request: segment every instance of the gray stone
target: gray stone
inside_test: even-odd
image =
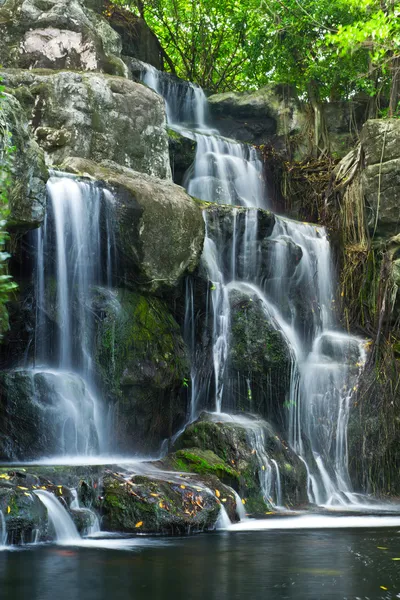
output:
[[[105,183],[114,194],[116,227],[115,235],[116,243],[125,271],[125,284],[135,289],[139,288],[148,292],[161,292],[176,286],[183,275],[193,271],[199,263],[204,237],[204,224],[201,209],[185,190],[171,182],[153,178],[113,164],[99,165],[90,161],[71,157],[64,164],[62,168],[76,174],[87,175]]]
[[[46,205],[46,194],[45,183],[48,177],[48,173],[45,164],[43,152],[34,139],[31,133],[27,118],[19,102],[13,97],[7,94],[1,100],[1,116],[4,123],[4,131],[9,131],[11,135],[10,142],[16,149],[12,156],[12,184],[9,195],[10,214],[8,220],[8,229],[29,229],[37,226],[43,221]]]
[[[168,150],[168,138],[165,128],[165,113],[163,100],[156,94],[141,84],[121,78],[101,74],[77,73],[69,71],[40,74],[33,71],[4,72],[4,81],[8,88],[23,104],[30,119],[39,144],[44,148],[48,164],[58,165],[69,156],[78,156],[98,161],[108,159],[139,171],[163,178],[171,178]]]
[[[3,67],[70,69],[89,71],[103,71],[113,74],[127,73],[120,56],[121,48],[120,38],[103,17],[86,7],[84,3],[78,0],[5,0],[0,7],[0,51]]]
[[[369,226],[372,231],[376,230],[376,234],[383,236],[394,235],[400,231],[400,122],[396,119],[389,119],[381,120],[368,120],[361,131],[361,143],[364,156],[364,166],[361,177],[362,192],[369,212]]]

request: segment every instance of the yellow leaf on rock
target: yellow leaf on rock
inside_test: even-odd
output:
[[[138,521],[140,522],[136,523],[135,527],[138,528],[140,528],[143,524],[143,522],[142,521]]]
[[[217,489],[216,488],[215,493],[216,497],[219,498],[220,496],[220,491]]]
[[[180,485],[181,490],[182,489],[185,489],[187,487],[184,485]]]
[[[242,500],[242,504],[245,505],[246,501],[247,500],[243,498]]]
[[[388,550],[388,548],[386,547],[377,547],[378,549],[383,550]]]
[[[160,495],[155,493],[150,493],[150,495],[154,497],[158,497]]]
[[[384,590],[388,590],[388,588],[384,586],[380,586],[380,589]]]
[[[11,510],[10,506],[7,506],[7,513],[8,515],[11,511]]]
[[[220,500],[223,502],[226,502],[227,500],[228,499],[224,498]]]
[[[28,488],[21,486],[17,486],[18,489],[23,490],[28,490]]]
[[[400,561],[400,558],[396,557],[397,558],[392,558],[393,561]]]

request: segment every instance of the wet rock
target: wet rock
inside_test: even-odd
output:
[[[190,368],[186,349],[178,325],[161,299],[124,290],[96,289],[91,306],[97,318],[94,354],[103,385],[114,405],[113,443],[120,451],[147,453],[158,450],[163,440],[169,437],[184,425],[187,407],[187,391],[184,383],[189,377]]]
[[[179,482],[174,478],[164,481],[141,475],[134,475],[129,478],[124,478],[116,474],[111,474],[104,477],[104,495],[101,506],[102,518],[102,523],[105,529],[112,531],[130,533],[160,533],[172,535],[180,535],[214,529],[220,510],[220,503],[215,494],[203,486],[188,482],[184,476]]]
[[[170,159],[173,181],[179,185],[183,185],[185,174],[192,164],[195,158],[196,148],[196,142],[181,135],[172,129],[168,129]]]
[[[140,84],[118,77],[89,73],[59,72],[11,71],[3,74],[8,91],[20,100],[31,123],[38,142],[44,149],[47,163],[59,165],[68,156],[77,156],[98,161],[109,160],[148,174],[167,179],[171,177],[168,150],[168,140],[165,128],[165,114],[163,100],[152,91]]]
[[[264,498],[261,483],[266,471],[262,469],[261,457],[254,444],[255,436],[262,436],[264,444],[264,449],[269,458],[275,460],[279,466],[282,489],[283,503],[288,506],[297,506],[307,503],[307,481],[305,468],[302,462],[293,452],[270,424],[250,416],[246,417],[223,415],[209,415],[203,412],[199,419],[188,426],[182,434],[176,441],[173,447],[174,451],[183,450],[193,454],[197,451],[212,451],[228,469],[233,469],[239,476],[237,482],[234,477],[231,481],[232,486],[240,495],[244,501],[247,512],[255,516],[261,516],[272,507],[268,498]]]
[[[114,211],[116,224],[115,235],[116,244],[125,274],[124,282],[126,286],[150,292],[160,292],[174,287],[185,273],[192,272],[199,263],[204,237],[204,223],[200,208],[186,193],[182,188],[170,182],[152,178],[114,164],[102,166],[86,160],[72,158],[64,163],[63,168],[74,173],[85,174],[105,183],[112,192],[115,199]]]
[[[229,389],[227,397],[237,398],[237,408],[247,411],[254,411],[265,417],[273,418],[275,422],[283,426],[286,418],[285,403],[290,385],[291,363],[290,349],[281,331],[277,330],[262,301],[257,295],[234,289],[229,294],[231,310],[231,326],[230,349],[228,359],[228,367],[227,382]]]

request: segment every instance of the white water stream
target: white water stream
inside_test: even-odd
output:
[[[216,130],[207,124],[206,96],[190,86],[177,88],[178,83],[166,87],[164,76],[150,67],[143,81],[165,98],[169,124],[182,134],[196,141],[196,154],[193,166],[186,174],[185,184],[190,194],[207,201],[248,208],[243,228],[243,216],[235,209],[231,210],[232,232],[228,237],[211,211],[204,211],[206,235],[202,260],[210,282],[210,305],[212,316],[212,350],[215,409],[220,414],[224,409],[224,404],[231,391],[227,385],[227,363],[229,358],[231,313],[230,292],[236,290],[260,302],[269,323],[284,335],[291,357],[290,389],[287,403],[289,443],[306,465],[309,501],[328,505],[358,503],[360,498],[352,494],[348,471],[347,428],[351,398],[366,358],[363,340],[347,335],[338,328],[335,311],[335,279],[328,236],[324,228],[277,217],[271,234],[265,239],[259,236],[258,213],[250,208],[266,208],[267,204],[260,163],[255,148],[220,137]],[[249,435],[263,468],[260,479],[264,495],[275,507],[284,504],[278,464],[260,450],[265,444],[260,431],[247,424]],[[199,398],[204,397],[196,372],[192,372],[192,401],[190,415],[192,421],[201,408]],[[194,326],[193,290],[188,286],[185,331],[190,323]],[[194,333],[190,332],[191,348],[194,353]],[[248,380],[249,397],[252,389]],[[275,500],[270,498],[273,489]]]

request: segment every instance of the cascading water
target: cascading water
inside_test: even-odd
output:
[[[202,261],[210,282],[210,311],[212,315],[212,351],[215,409],[219,414],[229,400],[232,409],[232,390],[226,368],[230,349],[231,293],[235,290],[259,302],[270,326],[281,333],[287,345],[291,364],[287,398],[288,430],[290,444],[304,462],[307,470],[309,499],[320,504],[357,502],[351,490],[347,467],[347,427],[351,395],[365,361],[364,341],[337,330],[335,314],[335,289],[329,241],[324,228],[275,217],[271,231],[262,233],[259,229],[260,214],[251,208],[267,208],[261,166],[254,148],[218,137],[218,132],[199,119],[187,118],[187,110],[181,108],[168,120],[181,134],[196,141],[196,154],[194,163],[185,176],[185,184],[190,194],[207,201],[248,208],[243,219],[243,208],[231,209],[231,233],[228,237],[221,229],[212,211],[205,211],[206,235]],[[275,490],[276,504],[282,505],[282,491],[278,464],[266,458],[262,475],[264,497]],[[165,88],[160,82],[163,76],[153,69],[144,81],[165,98],[169,115],[168,106],[177,106],[174,87]],[[192,392],[191,421],[201,407],[199,385],[193,372],[191,381],[197,384]],[[200,113],[196,103],[205,104],[205,95],[191,96],[193,104],[192,113],[206,115],[208,111],[202,107]],[[186,321],[194,326],[192,289],[187,296],[186,314],[192,316]],[[262,444],[252,428],[251,432],[259,460],[263,460]],[[194,132],[186,129],[187,123],[194,120],[197,124]],[[194,353],[194,333],[191,332],[191,348]],[[247,380],[248,394],[251,398],[251,382]],[[180,101],[186,106],[186,97]]]
[[[66,174],[54,173],[47,184],[49,206],[44,225],[37,231],[36,274],[36,290],[37,314],[35,338],[35,366],[32,370],[32,385],[38,404],[43,406],[44,418],[47,425],[58,430],[55,447],[49,448],[49,454],[93,454],[105,449],[103,412],[94,381],[92,340],[94,323],[90,302],[94,287],[102,284],[111,285],[114,259],[111,211],[107,207],[112,201],[111,194],[102,192],[100,188],[89,182],[79,180]],[[107,243],[102,245],[101,232],[102,222],[105,226]],[[47,400],[41,400],[44,393]]]
[[[81,539],[72,519],[66,510],[57,499],[54,495],[44,490],[36,490],[34,493],[44,505],[47,510],[49,520],[54,528],[56,541],[59,543],[73,543]]]

